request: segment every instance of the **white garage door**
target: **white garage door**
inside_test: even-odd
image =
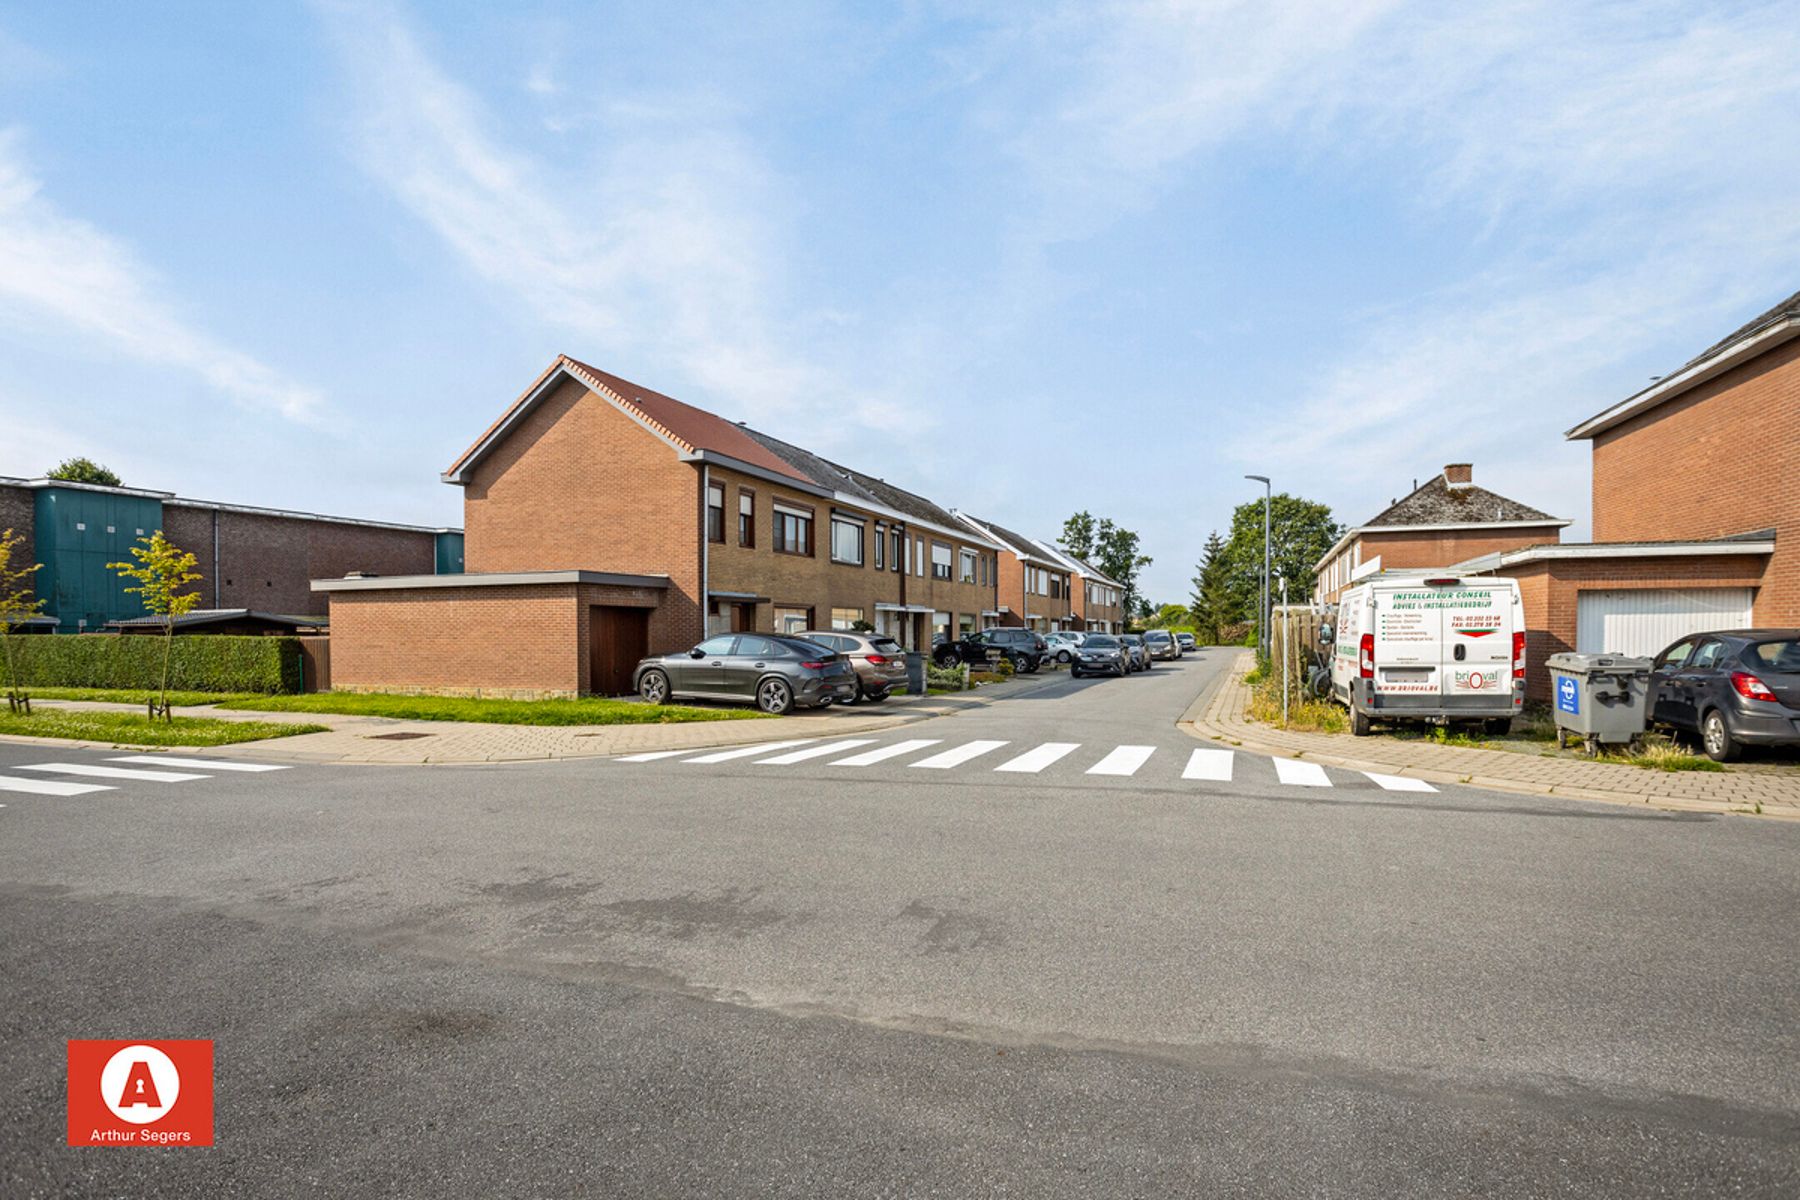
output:
[[[1584,653],[1613,653],[1650,657],[1681,638],[1696,633],[1751,626],[1752,589],[1713,589],[1651,589],[1579,592],[1578,601],[1577,651]]]

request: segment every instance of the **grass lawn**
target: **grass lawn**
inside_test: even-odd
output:
[[[145,705],[159,693],[138,689],[78,688],[66,687],[31,687],[24,689],[32,699],[111,702]],[[253,693],[221,693],[173,690],[168,693],[169,704],[176,706],[208,705],[229,701],[253,699],[258,697]]]
[[[9,735],[86,740],[145,746],[216,746],[324,731],[327,727],[313,724],[222,720],[180,716],[169,722],[150,722],[145,715],[124,712],[56,710],[45,708],[26,716],[0,711],[0,735]]]
[[[573,725],[655,724],[764,718],[768,715],[749,708],[705,708],[675,705],[658,705],[604,698],[531,701],[374,693],[316,693],[299,695],[265,696],[232,701],[224,706],[235,710],[333,713],[409,719],[548,726]]]

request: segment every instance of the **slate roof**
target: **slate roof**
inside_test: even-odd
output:
[[[1682,366],[1682,370],[1711,357],[1738,342],[1747,339],[1767,327],[1792,319],[1800,319],[1800,291],[1750,321],[1714,344]]]
[[[939,525],[951,530],[959,529],[959,523],[950,512],[924,497],[893,485],[881,479],[834,462],[805,449],[745,426],[738,426],[745,434],[814,483],[898,512],[910,518]]]
[[[971,516],[969,519],[990,531],[1004,543],[1021,559],[1028,559],[1055,567],[1061,566],[1030,538],[985,519]]]
[[[1369,527],[1439,525],[1471,525],[1504,522],[1527,522],[1562,523],[1561,519],[1473,484],[1451,487],[1441,473],[1360,526]]]

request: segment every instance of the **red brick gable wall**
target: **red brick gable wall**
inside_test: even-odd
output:
[[[570,379],[541,401],[474,469],[464,490],[465,566],[469,572],[537,571],[574,569],[669,575],[671,584],[664,604],[652,618],[651,647],[654,653],[697,642],[702,636],[699,547],[703,532],[699,468],[680,459],[675,449],[601,397]]]
[[[1744,364],[1698,388],[1599,435],[1593,442],[1593,521],[1595,541],[1707,539],[1771,526],[1777,530],[1776,550],[1762,578],[1754,615],[1760,625],[1800,625],[1800,343],[1798,339]]]
[[[35,506],[34,493],[29,489],[10,486],[0,486],[0,534],[9,528],[23,539],[13,552],[12,565],[14,569],[26,568],[35,561]]]

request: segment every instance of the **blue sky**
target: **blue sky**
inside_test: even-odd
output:
[[[460,522],[460,497],[437,473],[561,350],[997,521],[1051,537],[1078,506],[1141,530],[1152,599],[1183,598],[1204,536],[1254,491],[1248,471],[1360,521],[1448,461],[1474,460],[1478,482],[1588,526],[1586,449],[1559,436],[1800,286],[1800,9],[1775,5],[1349,2],[1324,4],[469,4],[111,5],[0,4],[0,474],[34,475],[71,453],[102,459],[133,484],[210,498],[435,524]]]

